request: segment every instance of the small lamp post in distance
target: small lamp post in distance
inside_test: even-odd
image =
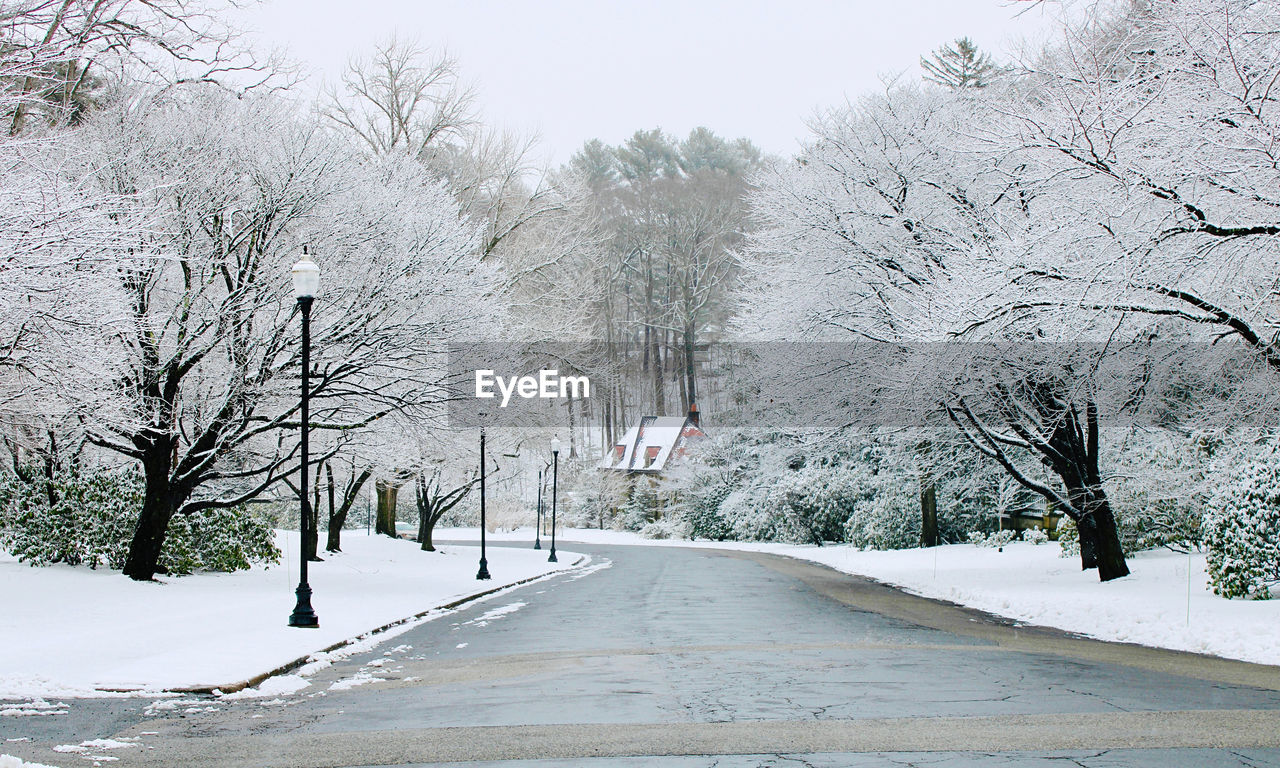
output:
[[[558,562],[556,555],[556,520],[557,498],[558,464],[558,454],[560,450],[560,442],[558,438],[553,438],[551,442],[553,473],[552,508],[552,517],[551,542],[550,555],[547,562]]]
[[[481,554],[479,564],[479,569],[476,576],[476,580],[489,580],[491,576],[487,567],[486,544],[486,468],[485,444],[486,437],[483,425],[480,431],[480,532]]]

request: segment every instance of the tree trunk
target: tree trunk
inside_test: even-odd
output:
[[[1078,412],[1073,408],[1063,411],[1050,438],[1050,463],[1063,481],[1068,500],[1079,514],[1073,516],[1079,535],[1082,569],[1097,568],[1103,582],[1129,575],[1115,518],[1104,490],[1099,471],[1099,453],[1100,435],[1096,403],[1091,397],[1086,403],[1084,426],[1079,423]]]
[[[605,388],[604,397],[604,403],[602,411],[603,426],[602,455],[609,456],[612,450],[614,443],[613,412],[613,389],[611,385]]]
[[[344,525],[347,515],[345,512],[330,517],[327,530],[326,551],[335,553],[341,551],[341,531]]]
[[[430,519],[429,516],[423,518],[420,522],[420,528],[419,537],[421,550],[431,552],[436,551],[433,544],[433,534],[435,521]]]
[[[655,332],[651,337],[652,351],[651,356],[653,392],[655,403],[655,415],[660,416],[666,415],[665,396],[665,390],[663,376],[663,366],[660,341]]]
[[[421,472],[415,480],[415,499],[419,516],[418,537],[421,551],[435,551],[432,541],[432,534],[433,522],[431,514],[431,507],[428,495],[428,484]]]
[[[312,562],[323,562],[318,556],[318,513],[321,502],[322,473],[321,468],[318,464],[315,473],[315,478],[312,491],[313,498],[308,510],[307,534],[303,542],[307,559]]]
[[[1100,581],[1107,581],[1125,576],[1129,574],[1115,518],[1103,489],[1099,486],[1085,488],[1069,489],[1069,498],[1083,514],[1076,522],[1079,535],[1082,569],[1098,568]]]
[[[375,485],[377,498],[376,533],[396,537],[395,525],[396,521],[396,505],[399,487],[390,481],[379,479]]]
[[[371,475],[371,471],[367,469],[349,482],[344,491],[342,502],[334,512],[332,499],[334,486],[331,466],[328,470],[331,492],[330,512],[328,524],[328,537],[326,549],[331,552],[340,552],[341,532],[351,509],[358,498],[363,487]]]
[[[576,437],[576,417],[574,411],[574,400],[572,388],[567,388],[568,433],[569,435],[569,458],[577,458]]]
[[[1097,544],[1096,561],[1100,579],[1104,582],[1129,575],[1129,571],[1120,539],[1117,523],[1108,501],[1099,488],[1100,506],[1095,507],[1094,516],[1097,522]]]
[[[686,326],[684,333],[684,359],[686,386],[687,393],[685,407],[686,413],[690,406],[697,403],[697,395],[695,377],[695,329],[692,323]]]
[[[997,460],[1018,482],[1056,504],[1073,520],[1078,529],[1082,569],[1098,568],[1101,582],[1129,575],[1117,523],[1106,496],[1099,469],[1100,429],[1097,404],[1091,395],[1086,399],[1083,423],[1076,405],[1061,389],[1061,385],[1049,382],[1021,384],[1016,393],[1004,388],[1000,393],[1009,400],[1003,405],[1005,422],[1027,447],[1039,453],[1042,461],[1059,477],[1066,492],[1065,498],[1047,484],[1036,483],[1020,472],[1001,450],[1001,443],[1008,441],[992,435],[967,406],[961,403],[970,425],[983,434],[984,438],[975,440],[965,429],[967,436],[987,455]],[[1015,398],[1027,398],[1027,407],[1016,404]],[[951,415],[958,426],[964,427],[953,411]]]
[[[158,444],[149,449],[142,460],[145,483],[143,504],[123,570],[124,574],[133,580],[144,581],[152,580],[159,569],[159,560],[169,523],[178,505],[170,483],[172,453],[169,440],[161,440]]]
[[[340,511],[335,509],[335,485],[331,463],[326,465],[327,478],[329,487],[329,501],[327,525],[327,532],[326,551],[333,552],[340,552],[340,534],[347,515],[346,507]]]
[[[1089,570],[1098,567],[1098,532],[1096,522],[1090,518],[1075,521],[1077,530],[1080,557],[1082,570]]]
[[[922,515],[921,542],[921,547],[933,547],[939,545],[939,538],[937,517],[936,484],[931,475],[927,474],[921,477],[920,486],[921,511]]]

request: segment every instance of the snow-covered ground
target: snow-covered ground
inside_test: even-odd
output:
[[[490,581],[477,581],[478,547],[446,546],[436,553],[423,553],[415,543],[344,531],[342,551],[309,568],[320,629],[287,628],[297,582],[297,532],[279,532],[278,540],[285,552],[280,565],[229,574],[200,574],[148,583],[135,583],[114,571],[62,566],[32,568],[0,552],[0,699],[35,699],[101,695],[101,689],[139,689],[147,691],[235,683],[269,671],[329,646],[461,598],[571,566],[581,555],[561,550],[558,564],[546,563],[547,552],[503,547],[489,550]],[[37,715],[41,711],[30,702],[6,706],[0,700],[0,714]],[[58,714],[59,704],[48,704],[45,713]]]
[[[805,559],[902,587],[915,594],[947,600],[1032,624],[1055,627],[1098,638],[1208,654],[1280,666],[1280,601],[1227,600],[1208,591],[1204,555],[1154,551],[1140,553],[1129,560],[1131,576],[1101,584],[1094,571],[1081,572],[1078,558],[1060,558],[1058,545],[1016,542],[999,551],[967,544],[886,552],[861,551],[847,546],[812,546],[777,544],[650,540],[628,532],[565,529],[558,532],[557,548],[561,542],[707,547],[770,552]],[[470,539],[479,536],[474,529],[438,530],[436,539]],[[493,540],[531,540],[531,529],[491,535]]]

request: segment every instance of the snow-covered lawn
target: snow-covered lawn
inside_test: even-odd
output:
[[[1032,624],[1050,626],[1098,638],[1208,654],[1280,666],[1280,601],[1226,600],[1208,591],[1204,555],[1154,551],[1140,553],[1129,560],[1131,576],[1101,584],[1094,571],[1081,572],[1078,558],[1060,558],[1058,545],[1016,542],[999,551],[967,544],[886,552],[860,551],[851,547],[649,540],[628,532],[566,529],[558,532],[557,548],[561,542],[707,547],[770,552],[805,559],[902,587],[915,594],[947,600]],[[476,530],[455,529],[436,532],[438,540],[476,538]],[[493,535],[493,539],[531,540],[531,530]]]
[[[101,695],[101,689],[163,689],[234,683],[264,673],[342,641],[470,595],[571,566],[581,555],[561,550],[558,564],[548,564],[546,551],[494,547],[488,554],[491,581],[476,581],[479,548],[468,546],[443,547],[441,552],[423,553],[415,543],[344,531],[343,551],[309,567],[320,629],[293,629],[285,625],[294,605],[297,580],[297,532],[280,532],[277,539],[286,553],[280,565],[229,574],[200,574],[179,578],[159,577],[159,583],[136,583],[113,571],[61,566],[34,569],[0,552],[0,699]]]

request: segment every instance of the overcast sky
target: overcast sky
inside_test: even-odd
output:
[[[881,77],[901,73],[918,78],[918,57],[962,35],[1000,56],[1023,38],[1038,38],[1051,28],[1051,20],[1038,8],[1017,0],[777,0],[646,0],[642,2],[583,0],[269,0],[248,19],[262,43],[284,48],[310,72],[312,89],[323,79],[336,80],[349,58],[394,33],[429,47],[445,47],[458,59],[463,76],[478,86],[480,106],[488,123],[540,135],[542,156],[555,164],[565,161],[590,137],[617,144],[637,130],[656,127],[681,135],[702,124],[727,137],[746,136],[770,153],[794,153],[811,114],[879,86]]]

